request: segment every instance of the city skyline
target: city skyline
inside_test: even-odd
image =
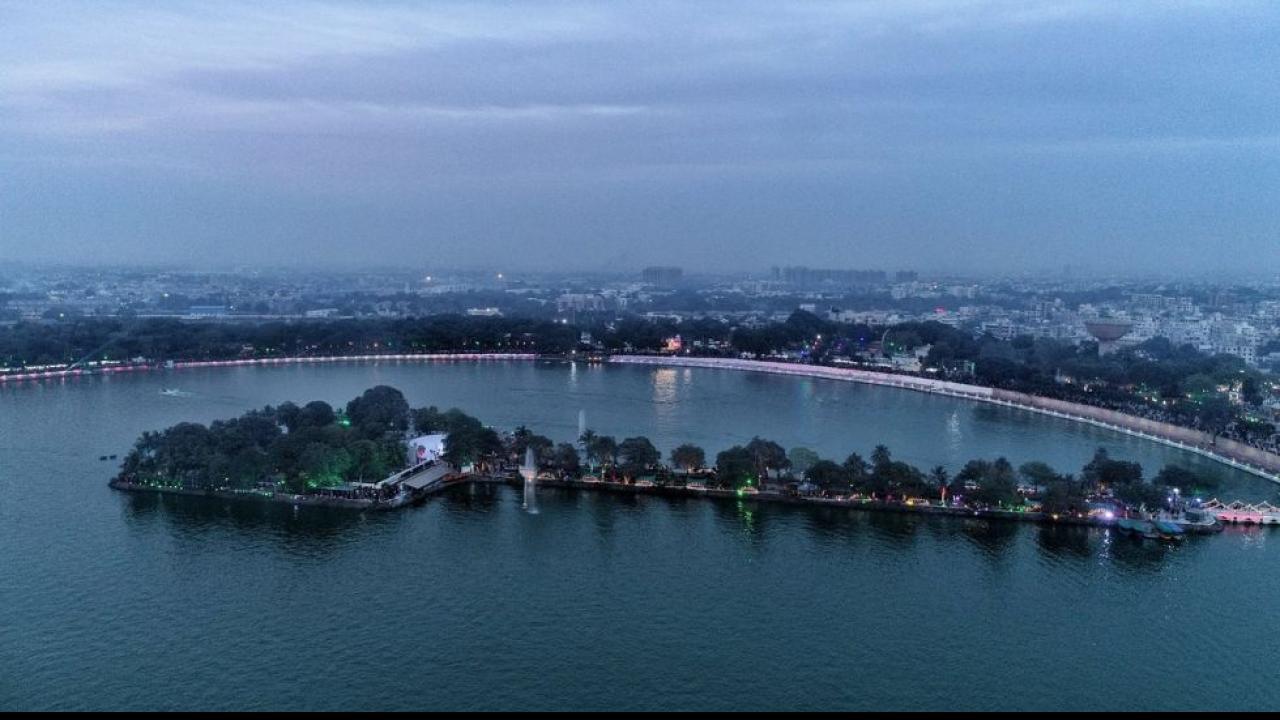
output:
[[[1265,3],[906,3],[595,6],[568,3],[435,5],[290,2],[260,10],[244,5],[0,4],[0,129],[0,261],[228,265],[513,267],[518,270],[602,270],[670,263],[692,272],[760,272],[776,264],[983,274],[1124,269],[1135,274],[1264,273],[1275,266],[1280,137],[1274,122],[1280,61],[1272,45],[1280,13]]]

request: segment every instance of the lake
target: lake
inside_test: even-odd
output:
[[[375,383],[398,386],[414,405],[457,406],[502,429],[522,424],[558,440],[572,440],[582,409],[591,429],[618,437],[645,434],[664,452],[688,440],[715,452],[758,435],[839,459],[884,442],[901,460],[956,469],[971,457],[1041,460],[1075,473],[1099,445],[1153,473],[1170,461],[1220,478],[1223,499],[1274,499],[1276,485],[1169,447],[1028,412],[887,388],[717,370],[510,362],[309,366],[184,370],[0,387],[0,709],[696,709],[1263,709],[1274,705],[1272,669],[1280,655],[1266,628],[1280,607],[1279,540],[1270,529],[1234,529],[1169,547],[1116,537],[1104,530],[867,513],[860,511],[542,489],[535,514],[522,510],[519,493],[504,487],[456,488],[422,506],[395,513],[362,513],[116,493],[105,487],[116,466],[97,457],[125,453],[137,434],[185,420],[207,421],[286,400],[344,402]]]

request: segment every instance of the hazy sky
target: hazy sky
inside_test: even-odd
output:
[[[1280,2],[886,0],[854,2],[464,2],[83,2],[0,0],[0,260],[235,262],[628,269],[662,261],[697,269],[759,269],[778,264],[956,270],[1054,268],[1068,263],[1140,269],[1280,270]]]

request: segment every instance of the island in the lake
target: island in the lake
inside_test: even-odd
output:
[[[719,452],[711,463],[703,448],[685,443],[671,450],[667,460],[646,436],[617,438],[583,428],[577,443],[555,442],[522,426],[504,434],[458,409],[411,408],[399,389],[377,385],[337,410],[324,401],[264,407],[211,425],[181,423],[160,432],[144,432],[126,456],[111,486],[117,489],[375,510],[405,507],[451,485],[468,482],[534,483],[545,486],[849,507],[859,509],[1111,526],[1139,537],[1168,539],[1220,529],[1222,521],[1280,522],[1280,514],[1266,508],[1242,514],[1203,497],[1214,489],[1214,480],[1169,464],[1148,480],[1139,464],[1111,458],[1102,447],[1077,475],[1063,474],[1041,461],[1015,467],[1005,458],[971,460],[954,474],[941,466],[925,470],[894,458],[886,446],[877,446],[866,458],[855,452],[838,463],[806,448],[785,449],[778,443],[759,437]]]

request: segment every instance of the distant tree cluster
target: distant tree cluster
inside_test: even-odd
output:
[[[125,457],[120,476],[132,482],[157,486],[237,490],[281,488],[294,493],[305,493],[351,481],[376,482],[404,467],[406,460],[406,435],[411,422],[420,429],[450,432],[445,457],[460,465],[497,452],[501,445],[495,432],[456,409],[441,413],[432,408],[412,411],[401,392],[386,385],[369,389],[339,410],[320,400],[300,406],[290,403],[251,411],[239,417],[210,424],[181,423],[163,431],[144,433]]]
[[[439,315],[420,318],[219,323],[189,322],[173,319],[126,320],[109,318],[80,318],[54,323],[21,322],[0,329],[0,365],[16,366],[70,363],[86,358],[91,360],[145,358],[152,361],[175,360],[223,360],[251,357],[317,356],[353,354],[451,352],[521,352],[564,353],[575,348],[578,338],[576,329],[551,321],[516,318]]]
[[[584,329],[608,351],[658,352],[677,333],[698,353],[767,356],[785,353],[821,363],[838,358],[866,359],[874,348],[894,355],[928,348],[922,363],[931,376],[958,377],[985,385],[1122,410],[1256,443],[1273,441],[1277,428],[1262,415],[1250,411],[1266,398],[1267,379],[1233,355],[1211,355],[1159,338],[1101,357],[1094,346],[1026,336],[1004,340],[935,322],[911,322],[881,327],[834,322],[799,309],[784,321],[757,326],[735,325],[708,318],[683,321],[629,317],[610,324],[589,323],[579,327],[538,319],[439,315],[417,318],[245,323],[197,323],[168,319],[130,320],[74,317],[51,323],[22,322],[0,329],[0,365],[11,367],[67,363],[85,359],[207,360],[360,354],[455,352],[527,352],[563,354],[580,348],[579,335]]]

